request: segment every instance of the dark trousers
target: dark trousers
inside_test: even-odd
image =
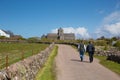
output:
[[[93,62],[93,58],[94,52],[89,52],[89,61],[92,62]]]

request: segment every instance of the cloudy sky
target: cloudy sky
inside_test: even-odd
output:
[[[65,33],[75,33],[76,37],[79,38],[85,39],[88,38],[97,38],[103,36],[108,37],[119,36],[120,34],[120,0],[0,0],[0,29],[9,30],[13,32],[14,34],[18,34],[21,35],[26,38],[35,36],[39,37],[44,34],[50,33],[52,32],[53,33],[57,32],[57,29],[61,27],[62,28],[63,28]]]

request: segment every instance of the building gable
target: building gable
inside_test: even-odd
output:
[[[0,29],[0,36],[4,36],[9,38],[11,36],[5,32],[4,31]]]

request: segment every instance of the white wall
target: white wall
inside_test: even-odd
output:
[[[0,29],[0,36],[4,36],[9,38],[10,36],[10,35],[5,33],[4,31]]]

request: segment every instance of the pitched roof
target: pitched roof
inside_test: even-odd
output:
[[[0,29],[0,36],[10,37],[10,35],[5,32],[5,31]]]
[[[75,36],[74,33],[64,33],[64,36],[72,37]]]
[[[47,36],[57,36],[57,34],[55,33],[48,33]]]

